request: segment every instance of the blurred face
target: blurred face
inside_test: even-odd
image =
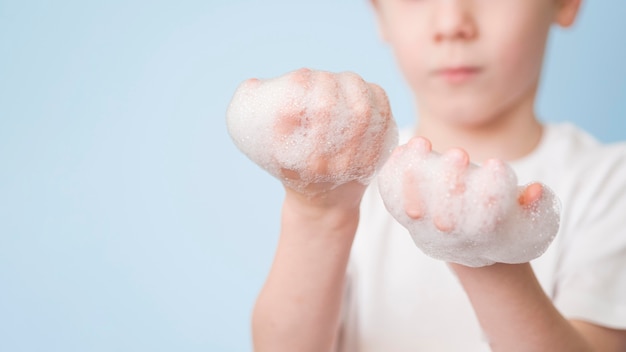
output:
[[[556,0],[379,0],[374,2],[377,11],[382,37],[392,46],[397,61],[416,98],[421,116],[442,118],[449,122],[473,126],[486,123],[502,115],[525,99],[533,100],[541,70],[544,51],[550,27],[557,18],[559,7]]]

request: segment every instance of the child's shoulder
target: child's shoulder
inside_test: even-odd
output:
[[[531,154],[524,158],[511,163],[522,185],[533,181],[540,181],[552,188],[565,201],[572,199],[583,200],[584,205],[596,198],[609,198],[614,194],[622,194],[626,197],[626,142],[606,144],[599,141],[590,134],[579,127],[569,123],[550,123],[545,125],[544,133],[541,142]]]
[[[602,143],[586,131],[577,126],[570,123],[553,123],[545,125],[545,129],[544,136],[540,145],[535,153],[552,160],[557,165],[561,162],[581,167],[605,164],[622,164],[626,163],[626,142],[608,143]]]
[[[618,201],[614,197],[623,198],[619,202],[624,203],[626,199],[626,142],[608,143],[602,143],[587,132],[570,123],[548,124],[541,148],[538,164],[545,174],[549,174],[550,184],[577,199],[582,204],[597,204],[598,200],[606,200],[613,204]]]

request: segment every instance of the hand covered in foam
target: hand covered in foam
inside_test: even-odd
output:
[[[277,78],[265,80],[251,79],[242,83],[236,91],[227,111],[228,130],[238,148],[252,160],[289,187],[307,195],[319,194],[351,181],[367,184],[389,156],[397,143],[397,130],[386,95],[379,86],[366,82],[355,73],[333,73],[301,69]]]
[[[442,155],[432,152],[429,140],[417,137],[395,150],[379,174],[379,189],[385,205],[392,216],[408,229],[416,245],[426,254],[434,258],[473,267],[490,265],[496,262],[507,263],[524,263],[536,258],[543,254],[557,233],[559,225],[559,203],[552,191],[537,182],[525,187],[517,186],[517,179],[512,169],[504,163],[495,159],[488,160],[481,167],[469,163],[467,152],[455,148]]]

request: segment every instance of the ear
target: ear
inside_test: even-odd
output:
[[[386,28],[385,24],[386,24],[383,14],[383,10],[379,1],[380,0],[370,0],[370,3],[374,11],[376,18],[377,25],[378,31],[380,37],[383,42],[387,43],[389,42]]]
[[[582,0],[558,0],[558,7],[556,15],[555,22],[559,25],[563,27],[570,27],[574,23],[580,8]]]

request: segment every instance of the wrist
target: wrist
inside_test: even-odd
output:
[[[481,291],[487,288],[490,290],[497,290],[502,289],[507,290],[516,290],[519,292],[526,292],[531,291],[542,292],[542,291],[529,262],[517,264],[497,263],[487,266],[474,268],[454,263],[449,263],[450,268],[454,271],[459,280],[466,290],[475,291],[473,290]]]
[[[283,223],[292,223],[299,224],[301,228],[310,228],[322,230],[347,230],[351,228],[355,231],[358,224],[360,211],[360,201],[362,196],[362,192],[356,195],[350,194],[343,197],[338,196],[330,192],[312,197],[302,194],[287,188],[283,205],[282,215]]]
[[[472,267],[456,263],[449,262],[448,266],[459,276],[469,275],[474,276],[498,276],[502,275],[507,276],[524,273],[524,275],[531,273],[532,275],[532,269],[529,262],[516,264],[501,263],[497,262],[490,265],[479,267]]]

